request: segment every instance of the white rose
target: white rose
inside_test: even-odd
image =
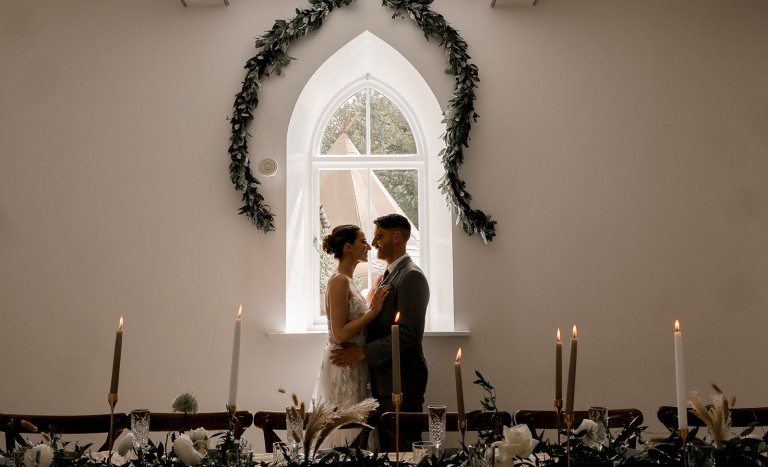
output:
[[[197,466],[202,460],[203,456],[196,451],[192,442],[188,435],[182,434],[173,442],[173,451],[186,465],[193,466]]]
[[[575,431],[576,434],[584,432],[584,433],[580,438],[586,445],[592,448],[595,448],[601,444],[595,438],[598,427],[597,423],[593,421],[588,419],[584,419],[579,426]]]
[[[510,466],[514,464],[515,458],[528,458],[538,443],[533,437],[527,425],[523,424],[503,428],[504,440],[495,442],[498,452],[496,459],[496,464],[500,466]]]
[[[206,455],[208,450],[210,449],[210,439],[207,432],[204,428],[201,427],[196,429],[189,432],[189,437],[193,444],[194,449],[202,455]]]
[[[24,457],[24,463],[26,467],[35,467],[35,465],[39,465],[39,467],[50,467],[53,457],[53,451],[50,445],[46,444],[38,444],[26,450]]]
[[[116,443],[116,451],[121,457],[125,457],[128,452],[132,449],[136,441],[135,437],[131,431],[127,431],[125,435],[120,437]]]

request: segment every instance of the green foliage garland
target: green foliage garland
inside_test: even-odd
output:
[[[446,130],[443,136],[446,148],[439,153],[445,172],[439,185],[463,230],[470,235],[478,232],[486,243],[493,240],[496,222],[480,210],[473,210],[469,204],[472,198],[465,188],[465,182],[459,177],[458,170],[464,161],[463,147],[468,147],[471,125],[478,117],[474,110],[475,88],[479,80],[477,67],[469,62],[467,44],[457,31],[448,24],[443,16],[432,11],[429,6],[433,0],[383,0],[383,5],[395,10],[393,20],[406,14],[418,24],[428,41],[430,37],[438,38],[448,60],[447,72],[455,77],[453,96],[444,115]],[[231,135],[228,153],[231,159],[230,178],[236,189],[242,192],[244,205],[238,211],[245,215],[264,233],[274,230],[274,216],[258,189],[259,182],[252,173],[248,156],[248,125],[253,119],[253,111],[258,105],[262,79],[273,73],[279,75],[293,58],[288,55],[288,47],[296,39],[320,28],[327,15],[334,9],[352,4],[355,0],[309,0],[310,8],[296,10],[296,15],[289,21],[277,20],[271,29],[257,39],[255,45],[259,52],[245,64],[246,74],[241,91],[236,94],[233,113],[230,119]]]

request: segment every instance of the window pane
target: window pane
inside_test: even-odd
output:
[[[371,90],[370,100],[371,118],[371,154],[416,154],[415,140],[409,124],[400,110],[392,101],[375,90]]]
[[[320,154],[339,155],[357,155],[367,152],[366,143],[366,100],[367,88],[354,94],[337,109],[331,117],[324,130],[321,143]],[[340,139],[341,134],[347,135]]]
[[[414,227],[418,229],[419,225],[418,173],[417,170],[374,170],[374,174],[376,178],[391,197],[399,210],[390,212],[402,212],[411,222]]]
[[[366,226],[370,225],[373,220],[369,218],[370,208],[369,196],[370,190],[370,171],[366,169],[356,170],[320,170],[319,175],[320,222],[320,240],[335,227],[344,224],[353,224],[361,227],[365,231],[371,231]],[[332,256],[322,252],[320,259],[320,305],[321,315],[325,315],[326,305],[325,293],[328,277],[336,270],[337,262]],[[356,266],[353,279],[358,288],[362,291],[368,288],[368,263],[361,263]]]
[[[413,225],[411,236],[406,249],[416,263],[420,265],[420,235],[418,229],[419,206],[418,193],[418,171],[414,169],[381,170],[355,169],[319,170],[320,229],[319,236],[320,240],[336,226],[343,224],[354,224],[359,226],[367,233],[369,242],[373,228],[373,220],[385,214],[399,213],[407,216]],[[368,262],[358,264],[354,276],[355,283],[364,295],[371,282],[385,270],[387,264],[376,259],[374,248]],[[320,302],[321,314],[325,312],[325,291],[328,277],[336,270],[336,260],[330,255],[323,253],[320,260]]]

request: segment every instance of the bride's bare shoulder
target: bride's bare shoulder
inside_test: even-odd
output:
[[[332,275],[328,280],[328,287],[338,287],[349,288],[349,281],[347,277],[343,274],[337,272]]]

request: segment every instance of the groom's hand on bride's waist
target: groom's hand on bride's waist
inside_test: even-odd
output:
[[[334,365],[343,366],[349,366],[359,362],[365,359],[364,348],[355,344],[345,343],[341,344],[341,348],[338,348],[332,351],[331,356],[331,361]]]

